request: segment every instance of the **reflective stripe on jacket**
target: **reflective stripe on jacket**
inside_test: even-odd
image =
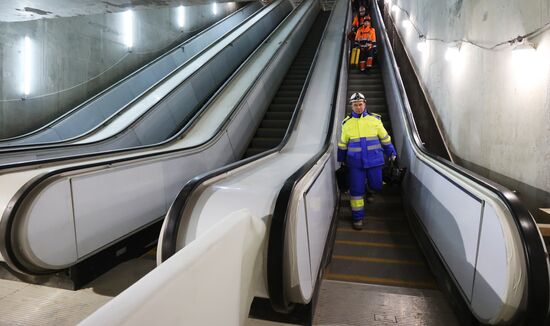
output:
[[[354,112],[343,121],[341,138],[338,144],[338,162],[344,162],[353,167],[358,167],[367,168],[384,165],[384,152],[387,156],[396,155],[395,149],[391,143],[391,138],[383,126],[380,115],[369,113],[365,110],[363,114],[359,115]]]
[[[366,44],[371,44],[376,47],[376,38],[375,29],[371,27],[363,26],[362,26],[357,30],[355,40],[359,42],[363,45]]]
[[[352,26],[356,28],[363,25],[365,19],[367,20],[371,20],[371,19],[370,15],[367,14],[364,16],[355,15],[352,24]]]

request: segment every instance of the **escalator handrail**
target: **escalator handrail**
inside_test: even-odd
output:
[[[15,169],[42,164],[47,164],[56,162],[60,162],[68,160],[85,159],[107,155],[113,155],[119,153],[129,153],[166,145],[177,139],[183,138],[202,114],[211,101],[227,83],[226,80],[220,87],[211,98],[206,101],[196,104],[200,109],[193,116],[177,133],[161,142],[129,148],[113,149],[96,152],[62,156],[58,157],[12,163],[0,165],[0,170]],[[133,122],[124,130],[105,139],[83,144],[76,143],[60,145],[41,145],[38,149],[34,148],[23,148],[17,152],[23,152],[47,149],[79,147],[93,146],[103,142],[109,141],[118,137],[128,129],[140,122],[152,112],[156,106],[160,105],[162,101],[178,90],[179,85],[166,94],[148,110]],[[204,65],[190,74],[186,80],[189,80],[199,72]],[[249,20],[246,20],[234,28],[238,28]],[[217,58],[214,56],[207,61],[207,63]],[[227,79],[229,80],[236,74],[234,73]],[[198,54],[208,50],[209,46]],[[256,13],[266,8],[262,7]],[[226,46],[228,47],[232,46],[233,42]],[[255,52],[254,50],[249,57]],[[0,148],[0,155],[2,151]]]
[[[42,275],[51,274],[51,271],[39,271],[30,269],[19,261],[13,247],[10,239],[12,239],[12,227],[18,212],[25,200],[31,195],[34,190],[43,185],[43,182],[52,181],[56,176],[76,170],[80,170],[97,168],[103,166],[110,166],[127,163],[127,162],[148,159],[159,156],[171,155],[176,153],[195,149],[205,145],[215,139],[231,120],[236,111],[233,111],[218,127],[211,137],[203,143],[183,148],[175,149],[159,152],[154,152],[145,154],[86,164],[76,166],[71,166],[60,169],[55,169],[36,176],[24,184],[15,194],[8,204],[0,219],[0,240],[0,252],[5,261],[10,265],[14,266],[18,271],[31,275]],[[203,106],[199,111],[182,131],[168,140],[160,144],[164,144],[175,139],[183,137],[199,120],[199,116],[205,113],[210,104],[216,100],[219,95],[224,89],[249,61],[263,44],[268,42],[272,39],[273,31],[266,38],[233,73]],[[125,152],[130,152],[159,146],[159,144],[155,144],[133,149]],[[100,154],[115,154],[125,150],[117,150],[115,151],[105,152]],[[85,158],[97,156],[93,154],[89,154],[81,157]],[[47,161],[55,161],[55,158]],[[241,97],[240,103],[245,96]],[[282,0],[279,5],[284,4]]]
[[[62,120],[68,116],[98,99],[100,97],[141,72],[147,68],[153,65],[165,57],[171,54],[175,51],[183,47],[188,43],[196,39],[209,30],[222,23],[226,20],[236,15],[245,10],[248,7],[245,5],[240,9],[209,26],[207,26],[202,30],[162,54],[116,82],[86,100],[70,110],[39,128],[27,133],[13,137],[1,139],[0,142],[0,148],[3,148],[2,143],[5,142],[13,141],[30,136],[48,128]],[[20,146],[35,146],[35,144],[31,144],[27,145],[24,144],[20,145],[9,145],[5,148]],[[264,8],[263,6],[249,16],[251,17]],[[188,58],[183,64],[193,58]],[[115,111],[112,116],[116,115]]]
[[[521,312],[520,319],[530,318],[538,322],[544,322],[548,315],[550,284],[547,254],[537,226],[531,214],[514,192],[497,183],[480,176],[456,164],[431,153],[424,146],[420,138],[406,92],[393,51],[389,43],[389,39],[379,7],[375,4],[374,9],[379,23],[383,49],[388,52],[387,56],[400,92],[401,101],[405,110],[405,115],[413,145],[417,151],[416,155],[420,154],[428,157],[495,194],[504,204],[509,211],[514,221],[521,239],[527,270],[527,305],[526,310]]]
[[[321,40],[315,54],[305,81],[287,129],[281,143],[276,147],[261,153],[252,156],[198,176],[188,181],[179,193],[169,209],[165,218],[165,222],[166,226],[164,230],[161,252],[161,258],[163,262],[177,252],[177,232],[182,221],[184,211],[187,206],[191,204],[190,200],[195,190],[207,181],[221,175],[278,152],[286,145],[296,124],[297,120],[303,100],[311,79],[311,72],[315,66],[318,55],[318,51],[321,46],[322,40]],[[308,2],[303,0],[300,6]],[[323,33],[326,31],[326,25]]]
[[[289,217],[288,212],[294,187],[316,164],[331,147],[336,116],[338,91],[338,83],[336,83],[333,92],[331,105],[332,109],[329,122],[329,126],[323,146],[318,152],[287,179],[278,194],[270,224],[268,245],[267,252],[267,277],[269,297],[272,306],[277,312],[284,313],[290,313],[293,309],[293,304],[289,301],[285,292],[284,275],[285,274],[284,263],[287,258],[285,255],[286,233],[286,228]],[[337,80],[340,80],[341,76],[342,57],[344,56],[346,38],[343,36],[340,54],[338,61],[338,70]],[[346,13],[348,18],[346,19],[345,26],[349,25],[351,5],[349,4]]]

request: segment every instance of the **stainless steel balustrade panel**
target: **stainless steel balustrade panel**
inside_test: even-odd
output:
[[[201,103],[205,103],[214,92],[248,56],[253,49],[261,42],[284,16],[289,9],[287,4],[283,3],[272,10],[268,15],[260,13],[253,22],[241,28],[241,33],[237,31],[226,37],[230,38],[219,44],[221,48],[218,52],[204,54],[205,58],[190,62],[178,78],[183,78],[188,74],[192,74],[190,78],[184,79],[162,100],[149,109],[143,107],[169,90],[159,88],[145,98],[135,103],[136,109],[143,110],[147,109],[142,116],[124,115],[118,118],[112,126],[106,126],[104,130],[110,127],[115,129],[125,125],[130,125],[127,129],[106,140],[54,148],[46,148],[20,152],[0,158],[0,164],[7,164],[24,161],[40,160],[127,148],[150,145],[164,141],[179,131],[197,111]],[[128,119],[137,119],[137,121],[125,121]],[[173,83],[169,78],[165,83]],[[93,137],[99,139],[98,134]],[[165,88],[173,87],[169,85]]]
[[[174,49],[169,53],[159,58],[96,97],[78,107],[38,132],[31,133],[26,137],[18,137],[8,141],[0,142],[0,146],[10,146],[41,143],[64,140],[78,136],[89,131],[118,111],[123,109],[125,105],[183,64],[194,55],[256,11],[261,8],[261,3],[253,3],[222,20],[213,26]]]
[[[381,30],[379,57],[384,76],[384,86],[392,124],[393,138],[400,160],[400,165],[408,167],[408,175],[403,185],[403,193],[407,206],[418,218],[439,256],[476,317],[482,322],[490,324],[499,324],[512,318],[521,308],[521,301],[526,293],[526,283],[525,258],[518,232],[510,212],[505,207],[504,203],[489,190],[446,167],[421,152],[414,144],[416,134],[407,123],[408,102],[402,96],[404,89],[399,79],[397,66],[391,55],[391,49],[384,30]],[[375,5],[375,24],[382,26],[379,10]],[[497,213],[488,215],[489,210]]]
[[[196,175],[221,166],[236,159],[231,149],[233,144],[244,143],[249,139],[238,139],[240,133],[228,133],[228,128],[236,121],[239,101],[242,91],[253,85],[257,75],[270,79],[264,68],[267,63],[281,63],[273,54],[281,54],[277,50],[285,44],[266,42],[221,92],[193,125],[184,138],[160,148],[147,149],[140,152],[130,152],[108,157],[99,157],[83,162],[68,162],[54,167],[45,167],[31,171],[19,171],[14,174],[0,175],[0,185],[11,185],[12,189],[0,189],[0,206],[5,209],[17,190],[29,180],[54,169],[69,168],[73,171],[58,174],[42,184],[47,185],[56,180],[69,181],[74,184],[70,205],[64,207],[64,212],[71,215],[74,207],[75,234],[78,257],[69,264],[73,264],[113,241],[121,234],[128,234],[162,216],[159,211],[164,210],[185,182]],[[21,225],[19,239],[30,237],[42,243],[45,253],[41,258],[31,253],[25,257],[35,266],[54,269],[67,266],[51,266],[61,259],[69,262],[72,258],[59,251],[57,247],[48,245],[48,241],[55,233],[46,233],[37,228],[25,228],[29,225],[48,216],[56,223],[63,223],[63,214],[51,214],[53,208],[26,214],[26,209],[49,195],[62,196],[61,192],[46,187],[44,193],[38,186],[36,195],[21,204],[26,207],[19,212]],[[284,0],[273,3],[273,14],[281,19],[290,11],[291,5]],[[286,39],[292,29],[285,23],[273,34],[275,39]],[[155,154],[151,157],[133,160],[122,163],[112,163],[112,159],[131,158],[144,154]],[[81,165],[99,163],[96,167],[78,169]],[[293,15],[294,22],[302,16]],[[253,110],[265,110],[254,105]],[[253,103],[255,98],[246,97]]]

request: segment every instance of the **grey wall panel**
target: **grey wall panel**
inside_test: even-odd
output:
[[[163,167],[163,177],[165,181],[166,207],[170,206],[179,192],[189,180],[198,175],[205,172],[204,166],[203,162],[207,159],[203,156],[203,153],[197,152],[197,153],[186,155],[186,158],[176,158],[162,161]]]
[[[227,59],[226,54],[227,56],[227,51],[224,49],[216,55],[216,57],[211,60],[208,64],[210,68],[212,79],[212,85],[220,85],[228,78],[224,76],[229,76],[230,72],[224,65],[224,63]]]
[[[72,179],[73,189],[76,238],[78,239],[78,258],[82,257],[102,246],[116,240],[134,230],[138,229],[164,214],[166,210],[164,195],[164,182],[161,163],[138,166],[127,166],[113,169],[102,174],[82,175]]]
[[[256,123],[253,123],[249,110],[248,104],[245,100],[240,106],[239,112],[232,119],[233,121],[230,125],[227,130],[227,134],[232,148],[236,158],[241,158],[244,153],[245,152],[250,140],[253,136],[256,129],[251,127]]]
[[[471,300],[473,281],[475,269],[476,254],[482,208],[482,203],[469,195],[427,166],[421,163],[410,171],[414,176],[415,183],[414,192],[412,192],[411,203],[420,217],[430,236],[445,259],[446,264],[451,268],[454,276],[461,286],[468,299]]]
[[[72,263],[76,257],[73,217],[71,207],[71,190],[69,180],[64,180],[50,185],[48,191],[35,202],[31,209],[31,214],[38,214],[39,218],[30,219],[28,222],[28,242],[21,247],[24,252],[27,245],[33,254],[39,256],[43,263],[54,266],[65,266]]]
[[[190,82],[192,86],[197,99],[204,99],[208,97],[210,93],[210,89],[212,88],[212,82],[214,79],[210,70],[208,66],[204,66],[190,78]]]
[[[178,89],[176,93],[167,100],[165,104],[170,112],[174,120],[177,124],[181,126],[182,122],[188,120],[194,112],[199,102],[198,101],[190,84],[185,84]]]
[[[147,116],[147,124],[141,124],[137,126],[134,130],[139,140],[141,145],[156,143],[168,138],[172,134],[175,132],[177,126],[175,122],[172,118],[171,112],[167,110],[155,110]]]
[[[140,142],[138,137],[134,130],[128,130],[124,135],[124,137],[117,137],[111,141],[114,148],[122,148],[120,149],[134,147],[140,145]],[[95,147],[98,152],[103,149],[100,145],[96,146]]]
[[[59,134],[59,139],[63,139],[70,138],[71,136],[80,132],[81,128],[88,128],[90,129],[99,124],[106,118],[102,114],[89,110],[83,110],[74,115],[71,119],[65,119],[56,124],[55,128],[56,134]],[[44,138],[44,135],[40,136]]]
[[[521,293],[522,288],[520,279],[510,279],[507,273],[501,273],[508,269],[510,265],[515,266],[519,269],[522,267],[518,256],[515,254],[514,241],[511,241],[510,236],[501,223],[494,209],[491,207],[486,206],[484,210],[479,247],[473,296],[472,297],[472,306],[476,307],[476,312],[481,319],[487,322],[494,316],[499,314],[502,309],[507,309],[504,303],[509,301],[507,297],[517,295],[513,292]],[[501,246],[504,242],[507,246]],[[508,251],[505,247],[509,247]]]

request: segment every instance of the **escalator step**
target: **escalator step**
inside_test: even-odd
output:
[[[292,97],[280,97],[278,96],[273,99],[272,104],[294,104],[297,102],[298,98],[298,96]]]
[[[368,85],[373,84],[378,84],[381,82],[378,80],[374,80],[362,79],[360,80],[350,80],[348,83],[348,87],[352,87]]]
[[[294,97],[298,98],[301,93],[301,90],[292,90],[290,91],[286,90],[282,90],[284,91],[279,90],[276,95],[276,96],[289,97]]]
[[[307,38],[298,51],[293,62],[287,71],[283,80],[264,117],[254,137],[245,153],[244,157],[249,157],[263,152],[280,144],[286,132],[305,82],[308,74],[322,34],[323,28],[319,28],[325,25],[330,14],[329,12],[320,12],[312,26],[316,27],[312,29]]]
[[[283,138],[286,132],[286,129],[282,128],[259,128],[256,133],[255,137],[276,138]]]
[[[264,148],[265,150],[276,147],[277,146],[281,143],[282,139],[283,138],[253,138],[253,139],[250,146],[254,148]]]
[[[302,85],[295,85],[283,84],[279,89],[279,91],[296,91],[301,92],[302,88]]]
[[[266,120],[268,119],[261,121],[260,127],[265,128],[283,128],[286,130],[287,126],[288,128],[289,120]]]
[[[295,104],[293,103],[291,104],[271,104],[268,110],[268,112],[293,112],[295,107]]]
[[[244,157],[245,158],[250,157],[255,155],[266,151],[266,149],[261,149],[249,147],[246,151]]]
[[[265,116],[264,118],[268,120],[282,120],[289,121],[291,118],[293,113],[292,111],[284,112],[270,112],[268,111]]]

